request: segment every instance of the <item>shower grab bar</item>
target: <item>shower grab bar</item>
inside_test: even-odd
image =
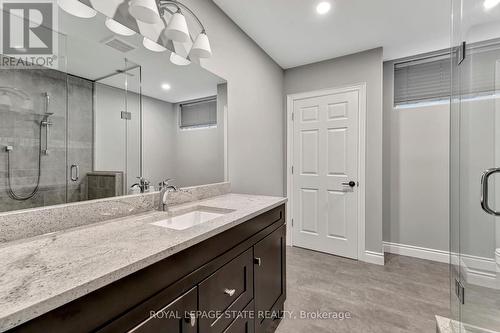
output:
[[[481,206],[484,211],[489,214],[495,216],[500,216],[500,212],[493,210],[489,205],[489,177],[496,173],[500,173],[500,168],[491,168],[493,169],[489,169],[484,172],[481,178]]]
[[[79,180],[79,166],[75,164],[73,164],[70,169],[70,176],[72,181],[75,182]],[[76,173],[72,172],[75,170],[76,170]]]

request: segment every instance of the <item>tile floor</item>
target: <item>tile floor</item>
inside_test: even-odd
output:
[[[284,308],[288,312],[278,329],[277,333],[312,333],[335,332],[363,333],[378,332],[382,333],[405,332],[436,332],[435,314],[449,317],[449,276],[448,265],[435,262],[390,254],[386,254],[386,266],[374,265],[297,248],[290,247],[287,251],[287,301]],[[352,318],[343,320],[335,319],[304,319],[300,311],[311,312],[335,312],[349,312]]]

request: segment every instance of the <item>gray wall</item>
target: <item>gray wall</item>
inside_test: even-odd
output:
[[[177,179],[176,166],[177,144],[176,146],[177,118],[173,104],[147,97],[143,97],[144,131],[143,135],[144,141],[143,147],[144,165],[143,175],[147,178],[155,185],[167,178],[173,178]]]
[[[175,123],[176,135],[175,139],[176,153],[176,176],[177,184],[184,187],[220,182],[224,181],[224,108],[227,104],[226,92],[225,85],[221,85],[218,90],[217,109],[217,127],[182,130],[178,127],[179,122],[177,117]],[[178,116],[179,107],[177,104],[174,110]]]
[[[178,112],[178,106],[173,104],[143,95],[143,115],[144,151],[143,176],[155,186],[161,181],[170,178],[175,179],[175,184],[182,187],[220,182],[224,181],[224,107],[218,107],[218,123],[216,128],[203,128],[191,130],[183,130],[179,129]],[[120,111],[124,109],[124,101],[125,91],[100,84],[96,84],[95,104],[96,124],[96,171],[125,171],[125,121],[120,119]],[[129,173],[126,191],[139,174],[138,167],[140,156],[138,148],[139,137],[131,136],[132,130],[138,128],[138,116],[133,114],[128,133],[128,149],[129,166],[133,170],[137,169],[137,173]],[[221,96],[218,100],[218,106],[226,105],[225,89],[219,89]],[[138,100],[138,96],[129,92],[129,100]]]
[[[384,69],[384,241],[446,251],[449,250],[450,234],[453,238],[453,251],[486,258],[493,258],[497,245],[495,234],[499,230],[494,222],[495,218],[484,213],[479,204],[479,180],[483,171],[497,164],[495,157],[495,122],[498,104],[497,100],[492,98],[461,101],[460,109],[454,106],[450,119],[450,104],[393,109],[393,62],[385,62]],[[500,52],[494,51],[472,53],[461,66],[464,93],[478,90],[493,90],[495,86],[496,61],[500,58]],[[450,143],[453,150],[450,163]],[[452,214],[450,219],[450,199],[452,204]],[[450,167],[453,172],[450,185]],[[452,192],[448,191],[451,184]]]
[[[203,0],[188,0],[184,2],[195,11],[206,27],[214,53],[212,58],[203,61],[202,66],[228,80],[228,104],[229,178],[234,192],[274,195],[282,195],[284,191],[284,147],[283,76],[283,70],[211,1]]]
[[[394,109],[393,105],[394,77],[393,62],[385,62],[384,67],[384,150],[383,166],[384,174],[384,209],[383,213],[384,229],[383,241],[446,251],[449,249],[449,155],[450,133],[450,110],[449,103],[438,105]]]
[[[336,87],[365,82],[367,86],[367,119],[366,172],[366,249],[371,251],[382,252],[382,54],[382,47],[371,50],[330,60],[285,70],[284,89],[285,95]]]

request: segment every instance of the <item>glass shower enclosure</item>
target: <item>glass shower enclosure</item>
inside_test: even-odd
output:
[[[500,8],[499,1],[489,0],[452,0],[452,65],[450,178],[450,276],[451,312],[454,323],[453,327],[456,332],[500,332]]]
[[[59,37],[59,53],[60,61],[58,69],[40,68],[0,68],[0,190],[0,213],[10,211],[123,195],[142,173],[141,142],[142,121],[141,67],[117,54],[113,68],[103,77],[79,77],[71,74],[71,68],[82,65],[71,58],[72,50],[76,42],[68,40],[62,33]]]

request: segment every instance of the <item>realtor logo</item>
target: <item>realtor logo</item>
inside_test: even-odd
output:
[[[2,58],[1,67],[55,67],[55,63],[58,44],[57,41],[58,35],[56,31],[57,15],[57,4],[52,0],[33,0],[29,1],[13,0],[0,0],[2,24],[1,42]]]

